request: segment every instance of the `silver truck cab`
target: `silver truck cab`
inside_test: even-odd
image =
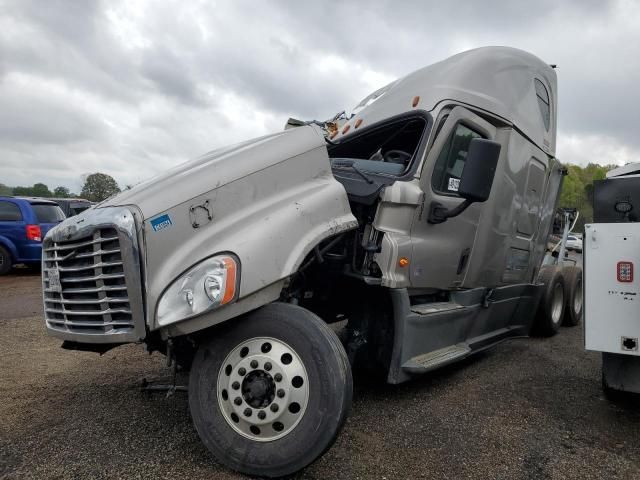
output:
[[[70,219],[51,231],[44,240],[43,281],[46,326],[50,334],[64,340],[64,348],[103,351],[123,343],[143,342],[150,351],[160,351],[190,370],[189,399],[193,421],[204,443],[221,462],[244,473],[266,476],[287,475],[309,464],[331,445],[347,417],[352,395],[351,365],[367,369],[396,384],[481,350],[510,337],[528,335],[545,289],[537,280],[565,168],[555,159],[557,88],[555,70],[533,55],[507,47],[488,47],[465,52],[401,78],[365,98],[350,116],[330,122],[302,122],[298,127],[211,152],[118,195]],[[541,315],[540,331],[555,334],[560,320]],[[327,324],[346,322],[340,339]]]

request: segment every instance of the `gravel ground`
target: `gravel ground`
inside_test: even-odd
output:
[[[478,478],[515,479],[524,478],[636,479],[640,477],[640,402],[636,399],[613,403],[604,398],[600,386],[600,355],[583,351],[581,328],[564,329],[553,339],[526,339],[509,341],[471,359],[398,387],[368,384],[356,378],[354,405],[347,424],[331,451],[297,476],[310,479]],[[186,394],[166,395],[142,393],[139,388],[142,378],[155,379],[169,378],[162,356],[146,356],[141,346],[129,345],[103,355],[61,350],[59,341],[46,336],[40,310],[40,282],[38,274],[25,272],[0,278],[0,478],[164,478],[221,479],[244,478],[215,463],[199,440],[190,420]]]

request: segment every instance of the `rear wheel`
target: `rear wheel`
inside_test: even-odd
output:
[[[0,245],[0,275],[6,274],[11,270],[12,264],[12,259],[11,255],[6,248]]]
[[[334,332],[314,314],[297,306],[275,303],[257,310],[225,332],[200,346],[193,362],[189,384],[189,401],[194,424],[204,444],[220,462],[233,469],[249,475],[274,477],[292,474],[311,463],[332,445],[344,423],[351,405],[352,391],[351,371],[344,349]]]
[[[557,267],[551,266],[542,268],[537,281],[544,284],[544,290],[535,318],[532,333],[539,336],[553,336],[558,332],[564,316],[565,306],[565,285],[562,273]]]
[[[583,302],[583,292],[582,269],[576,266],[568,266],[563,269],[563,274],[565,282],[566,302],[563,325],[568,326],[576,326],[580,324],[582,316]]]

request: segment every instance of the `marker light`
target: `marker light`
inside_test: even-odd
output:
[[[405,267],[409,265],[409,260],[405,257],[401,257],[399,260],[399,266],[401,267]]]
[[[177,278],[165,291],[158,302],[157,319],[159,325],[167,325],[220,307],[231,302],[236,298],[238,278],[237,271],[238,267],[236,259],[229,255],[219,255],[204,260]]]
[[[633,263],[627,261],[617,262],[617,278],[618,282],[629,283],[633,282]]]

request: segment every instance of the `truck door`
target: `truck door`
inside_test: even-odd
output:
[[[424,203],[420,212],[414,219],[411,235],[413,246],[411,267],[411,283],[413,287],[454,288],[461,285],[474,242],[478,223],[483,204],[473,204],[461,214],[439,224],[428,224],[429,211],[433,202],[438,202],[448,209],[454,208],[464,200],[457,193],[470,142],[474,138],[496,139],[496,128],[464,107],[457,106],[447,112],[441,113],[435,127],[435,134],[422,167],[420,185],[423,192]]]

